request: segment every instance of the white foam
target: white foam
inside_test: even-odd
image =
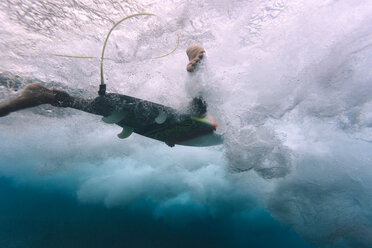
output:
[[[371,2],[325,1],[318,3],[311,1],[234,1],[174,3],[170,1],[155,5],[134,6],[134,11],[145,9],[163,14],[157,19],[132,20],[129,27],[124,24],[110,41],[107,54],[117,61],[105,61],[105,75],[109,90],[128,94],[180,108],[186,104],[193,94],[203,94],[209,105],[209,110],[219,124],[218,132],[225,135],[225,146],[205,149],[176,147],[172,149],[161,143],[134,135],[123,141],[115,137],[121,129],[103,124],[95,117],[76,113],[65,118],[49,119],[25,111],[0,119],[1,173],[28,184],[41,186],[43,182],[76,193],[79,200],[87,203],[98,202],[108,206],[127,205],[143,199],[157,202],[154,216],[166,216],[172,206],[193,202],[207,207],[205,211],[218,214],[229,201],[239,209],[254,206],[253,196],[257,196],[276,218],[291,226],[309,241],[319,245],[335,244],[350,247],[367,247],[371,231],[370,182],[372,177],[370,168],[372,99],[371,69],[372,63]],[[88,89],[88,93],[95,93],[99,78],[98,61],[75,60],[43,56],[36,56],[18,59],[32,47],[32,54],[55,49],[68,53],[85,52],[94,55],[100,50],[104,34],[112,24],[109,20],[134,12],[128,6],[111,15],[110,6],[101,6],[94,11],[109,19],[95,20],[85,26],[71,21],[69,15],[54,21],[56,28],[38,33],[34,29],[40,21],[37,17],[25,20],[4,18],[13,11],[6,8],[0,12],[8,27],[17,26],[17,33],[25,34],[9,40],[1,39],[0,46],[11,48],[2,52],[8,60],[1,68],[15,72],[22,71],[42,79],[57,80],[72,88]],[[201,43],[207,50],[206,72],[197,78],[197,91],[187,91],[187,85],[194,77],[189,77],[185,69],[188,60],[184,51],[189,43]],[[181,37],[180,48],[174,53],[160,60],[149,59],[173,47],[178,33]],[[93,11],[77,5],[72,14],[78,9],[84,13],[79,20],[86,22],[86,17],[93,17]],[[0,31],[0,37],[10,33],[11,29]],[[84,46],[78,44],[85,39]],[[21,153],[23,160],[18,163]]]

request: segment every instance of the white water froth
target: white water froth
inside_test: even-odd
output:
[[[214,215],[230,213],[263,204],[277,220],[292,226],[306,240],[318,246],[332,245],[336,247],[368,247],[372,242],[371,175],[372,57],[372,4],[367,1],[354,2],[340,1],[223,1],[148,3],[144,2],[112,3],[101,5],[88,1],[77,5],[73,0],[51,5],[47,0],[42,4],[11,1],[1,3],[0,17],[5,26],[0,32],[0,54],[3,59],[0,70],[48,81],[57,81],[69,88],[84,90],[84,95],[94,96],[99,79],[98,60],[78,60],[51,56],[47,53],[58,53],[99,56],[105,34],[115,21],[129,14],[144,11],[157,13],[158,17],[140,17],[123,24],[111,35],[106,55],[113,59],[105,61],[105,76],[109,91],[123,93],[180,108],[190,100],[191,95],[201,93],[208,102],[210,114],[214,116],[225,139],[224,146],[205,149],[178,147],[172,149],[158,142],[135,136],[123,141],[115,138],[119,128],[101,123],[98,118],[70,110],[64,110],[73,115],[48,118],[27,110],[0,119],[1,153],[1,173],[28,184],[40,186],[44,184],[65,189],[85,203],[102,202],[108,206],[129,205],[145,199],[157,203],[154,216],[167,218],[167,210],[176,205],[198,204],[204,207],[206,213]],[[185,72],[187,60],[184,50],[190,43],[200,43],[207,49],[207,59],[204,63],[205,68],[192,77]],[[180,48],[170,56],[155,60],[149,58],[168,52],[175,45],[177,34],[181,37]],[[11,91],[2,88],[3,101],[11,97]]]

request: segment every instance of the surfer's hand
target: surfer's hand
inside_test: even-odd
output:
[[[187,71],[192,72],[194,71],[197,64],[203,59],[205,52],[204,48],[199,45],[195,44],[191,45],[190,45],[186,51],[187,54],[189,59],[189,62],[187,66]]]

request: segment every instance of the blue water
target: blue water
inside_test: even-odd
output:
[[[27,1],[15,0],[0,2],[0,19],[3,24],[0,30],[0,71],[30,79],[40,79],[48,87],[58,87],[80,96],[96,96],[99,77],[99,59],[75,59],[55,56],[51,54],[99,56],[106,33],[116,21],[130,14],[146,11],[156,13],[157,17],[140,17],[123,22],[112,34],[107,46],[104,70],[108,91],[127,94],[182,109],[194,94],[202,94],[208,103],[209,112],[219,125],[216,131],[224,136],[224,145],[209,148],[169,147],[160,142],[135,135],[123,140],[116,138],[121,128],[103,123],[99,117],[73,110],[42,106],[17,112],[0,119],[0,247],[318,247],[347,248],[372,246],[372,152],[372,31],[372,4],[368,1],[270,1],[104,1]],[[197,73],[190,75],[185,70],[188,61],[184,50],[192,43],[202,44],[207,49],[207,57]],[[16,85],[0,81],[0,102],[10,99],[30,81],[25,80]],[[160,59],[151,58],[170,52],[176,45],[179,34],[180,42],[178,49],[170,55]]]
[[[230,215],[213,217],[204,214],[204,207],[190,203],[184,206],[176,206],[171,210],[175,223],[170,224],[164,218],[153,218],[151,213],[156,203],[143,199],[135,204],[108,208],[100,204],[81,204],[75,198],[56,191],[37,190],[16,185],[10,179],[2,178],[0,183],[2,198],[0,208],[2,214],[0,220],[0,242],[2,247],[126,247],[245,247],[249,246],[262,247],[310,247],[288,227],[282,225],[273,219],[266,211],[259,209],[244,211]]]

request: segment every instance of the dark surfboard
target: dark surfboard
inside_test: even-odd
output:
[[[117,136],[120,138],[126,138],[133,132],[142,135],[146,137],[165,142],[168,146],[173,146],[176,144],[190,146],[210,146],[217,145],[222,143],[222,137],[215,133],[217,126],[216,122],[210,117],[200,117],[189,114],[181,113],[173,108],[152,102],[125,95],[117,94],[107,94],[97,98],[93,102],[91,106],[94,110],[92,112],[102,115],[105,123],[116,124],[123,127],[123,131]]]

